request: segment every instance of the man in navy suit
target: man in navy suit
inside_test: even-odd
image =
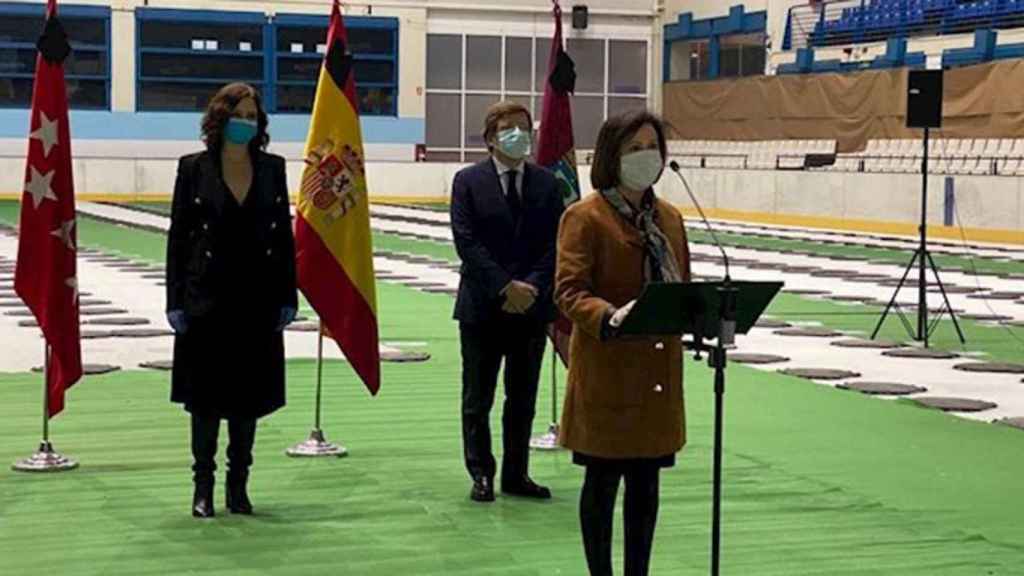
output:
[[[453,317],[459,321],[463,367],[462,419],[465,462],[473,482],[470,498],[479,502],[493,501],[496,464],[492,451],[489,417],[494,400],[499,370],[504,359],[503,461],[501,471],[501,491],[506,494],[539,499],[551,498],[550,490],[533,482],[528,473],[529,445],[542,360],[546,344],[545,326],[556,318],[552,297],[557,231],[564,205],[554,174],[526,161],[531,146],[532,120],[528,110],[515,102],[500,102],[488,109],[483,133],[492,157],[460,171],[454,178],[451,205],[451,221],[455,245],[462,261],[460,286]]]

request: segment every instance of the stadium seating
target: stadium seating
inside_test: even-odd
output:
[[[922,161],[922,141],[918,139],[872,139],[861,152],[836,154],[836,142],[832,140],[729,141],[670,141],[669,154],[685,168],[769,170],[815,170],[875,173],[920,173]],[[931,139],[929,146],[929,172],[935,174],[1024,176],[1024,139],[939,139]],[[835,156],[834,164],[818,167],[807,161],[812,156]]]

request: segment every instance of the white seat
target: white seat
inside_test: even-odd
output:
[[[999,150],[998,148],[997,156],[1002,157],[1006,157],[1010,155],[1012,151],[1014,143],[1014,140],[1009,138],[1004,138],[1000,140]]]
[[[998,139],[988,139],[984,148],[982,155],[991,159],[999,156],[1000,145],[1001,141]]]

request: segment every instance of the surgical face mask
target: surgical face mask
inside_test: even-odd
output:
[[[497,138],[496,148],[505,155],[514,160],[520,160],[528,156],[531,151],[532,141],[530,133],[522,130],[518,127],[498,131]]]
[[[621,157],[620,166],[620,181],[623,186],[632,191],[645,191],[658,181],[664,169],[664,161],[658,148],[650,150],[643,150],[627,154]]]
[[[224,136],[227,141],[233,144],[240,145],[248,144],[257,135],[258,129],[258,122],[239,118],[231,118],[228,122],[224,132]]]

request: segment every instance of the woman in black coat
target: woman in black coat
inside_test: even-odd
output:
[[[214,517],[213,492],[217,439],[221,419],[227,420],[229,433],[226,507],[233,513],[252,514],[246,487],[257,421],[285,405],[285,360],[283,330],[295,317],[297,306],[295,260],[284,158],[263,152],[269,140],[266,131],[268,121],[255,88],[244,84],[231,84],[221,89],[211,101],[201,125],[206,151],[181,158],[174,193],[167,257],[167,317],[176,333],[171,399],[190,412],[195,491],[192,510],[194,517]]]

